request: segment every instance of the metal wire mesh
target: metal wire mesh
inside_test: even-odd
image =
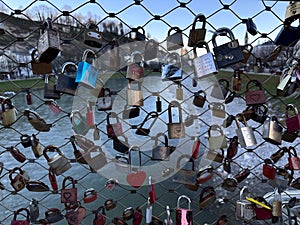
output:
[[[4,187],[0,192],[0,224],[8,224],[13,218],[13,214],[16,209],[23,207],[28,208],[33,197],[38,201],[40,209],[40,218],[44,217],[44,212],[50,208],[59,208],[64,213],[64,205],[60,203],[61,184],[64,177],[73,176],[77,183],[79,201],[83,201],[83,192],[90,187],[94,187],[98,194],[98,200],[90,204],[81,204],[88,210],[81,224],[91,224],[94,217],[95,210],[110,198],[117,201],[117,208],[106,212],[108,225],[117,216],[122,217],[123,210],[129,206],[141,208],[145,217],[148,194],[148,186],[137,189],[119,183],[114,191],[110,191],[105,188],[106,178],[91,171],[87,165],[79,164],[74,157],[71,143],[69,138],[73,133],[69,117],[73,108],[71,96],[63,94],[57,102],[62,105],[63,110],[57,115],[48,109],[49,102],[43,98],[44,76],[35,76],[30,78],[31,84],[24,87],[16,78],[21,78],[17,71],[24,68],[31,71],[31,57],[27,54],[18,58],[8,52],[25,52],[26,48],[36,48],[32,44],[38,39],[42,22],[33,20],[25,13],[36,5],[38,1],[34,1],[22,9],[14,9],[1,0],[2,5],[7,9],[8,14],[0,17],[0,24],[9,24],[4,37],[0,37],[3,63],[2,70],[5,77],[10,76],[1,92],[16,90],[10,97],[19,113],[16,122],[10,127],[1,127],[1,160],[4,164],[0,179]],[[298,141],[277,145],[273,145],[262,139],[262,124],[249,121],[249,125],[253,126],[258,144],[253,148],[243,148],[239,147],[238,152],[231,160],[231,173],[224,172],[223,163],[213,163],[215,176],[211,180],[199,186],[198,191],[191,191],[184,185],[172,182],[172,178],[155,184],[157,195],[157,200],[153,205],[153,215],[163,219],[167,217],[165,206],[171,206],[171,214],[174,222],[177,199],[180,195],[184,194],[190,197],[192,201],[194,224],[215,223],[221,215],[226,214],[230,224],[243,224],[235,219],[235,205],[239,195],[239,190],[246,184],[253,195],[261,196],[273,189],[262,175],[262,166],[266,158],[284,146],[293,146],[296,150],[300,149]],[[146,2],[136,0],[132,3],[113,13],[103,7],[100,1],[89,0],[71,10],[60,9],[50,1],[43,1],[46,5],[56,10],[59,14],[53,19],[54,24],[59,23],[61,19],[65,17],[74,21],[77,26],[59,25],[61,29],[69,29],[71,32],[61,32],[60,43],[63,52],[53,63],[53,74],[58,74],[64,61],[78,62],[86,46],[81,43],[86,24],[76,18],[76,13],[83,7],[92,5],[102,18],[93,22],[100,26],[107,20],[114,19],[123,24],[123,29],[117,34],[108,34],[104,37],[103,46],[96,51],[97,56],[104,60],[110,47],[110,41],[113,37],[121,43],[125,43],[130,47],[123,49],[121,64],[124,68],[129,61],[123,57],[130,55],[130,48],[136,48],[136,43],[132,43],[129,37],[136,28],[132,27],[128,22],[124,20],[122,14],[130,11],[134,7],[140,7],[142,18],[149,18],[145,23],[139,25],[146,30],[148,24],[155,24],[159,27],[165,27],[166,33],[169,28],[177,25],[168,20],[168,15],[175,13],[186,13],[194,17],[198,14],[192,7],[193,1],[183,2],[174,0],[174,7],[162,15],[157,15],[146,7]],[[19,137],[24,134],[35,134],[43,147],[52,144],[58,147],[66,156],[71,161],[72,167],[67,173],[57,177],[60,190],[38,193],[25,190],[17,192],[13,191],[10,184],[9,173],[13,168],[17,166],[25,170],[32,180],[37,180],[49,184],[47,163],[43,157],[36,159],[30,150],[21,146]],[[192,117],[197,130],[197,134],[187,132],[188,142],[175,146],[179,148],[192,148],[194,138],[199,136],[201,141],[200,154],[197,159],[197,166],[208,148],[207,140],[209,127],[212,123],[210,105],[214,100],[208,97],[204,108],[193,110],[192,102],[195,90],[191,87],[193,75],[193,67],[189,63],[192,49],[182,55],[186,62],[183,66],[187,75],[185,80],[181,84],[184,91],[184,98],[181,104],[188,106],[183,108],[184,119]],[[285,119],[285,107],[294,99],[277,97],[274,88],[280,78],[273,72],[272,74],[262,75],[258,78],[263,85],[263,89],[267,94],[268,116],[276,115],[281,122]],[[228,5],[219,0],[219,6],[206,16],[207,22],[207,30],[214,30],[218,29],[210,22],[214,15],[226,12],[235,17],[237,22],[229,28],[233,31],[241,26],[245,26],[246,20],[233,8],[240,1],[236,0]],[[273,40],[269,38],[283,26],[283,19],[278,16],[276,10],[277,1],[268,6],[264,1],[257,1],[252,4],[261,3],[262,9],[250,18],[255,19],[264,13],[276,17],[278,21],[278,26],[268,32],[258,32],[257,38],[248,44],[255,44],[259,38]],[[22,113],[27,108],[37,111],[52,127],[49,133],[35,132]],[[171,83],[164,86],[158,93],[162,98],[164,110],[159,115],[160,122],[167,126],[167,106],[171,101],[169,92],[173,93],[173,99],[178,86]],[[120,90],[126,86],[126,72],[123,68],[120,72],[123,78],[116,83],[115,79],[108,80],[105,86],[113,86],[114,101],[126,101],[124,90]],[[200,192],[207,186],[213,186],[217,194],[217,199],[214,204],[202,210],[198,206]],[[224,190],[222,184],[227,177],[232,177],[247,168],[251,171],[247,179],[239,183],[237,188],[232,192]],[[243,112],[237,110],[236,105],[245,105],[245,86],[231,103],[226,105],[226,115],[236,115]],[[101,139],[107,135],[105,128],[107,112],[96,112],[96,127],[99,131]],[[143,84],[144,100],[144,105],[155,105],[157,92]],[[18,17],[21,23],[31,23],[30,29],[21,33],[15,32],[12,26],[13,17]],[[10,145],[20,149],[26,157],[25,162],[21,163],[16,161],[9,150]],[[198,82],[198,87],[210,94],[213,87],[205,85],[215,81],[214,77],[212,80]],[[154,135],[144,138],[138,147],[142,148],[153,143]],[[124,135],[131,132],[132,124],[122,119]],[[233,126],[224,129],[227,141],[234,136]],[[230,81],[233,72],[220,71],[218,78],[226,78]],[[151,155],[144,151],[143,165],[151,164]],[[251,73],[244,72],[240,74],[244,82],[251,80]],[[252,219],[249,224],[271,224],[270,220],[259,221]],[[187,31],[191,30],[191,25],[181,28],[184,33],[184,41],[188,39]],[[33,104],[29,105],[24,100],[28,94],[32,95]],[[254,51],[248,63],[254,63],[258,56]],[[112,141],[106,138],[101,147],[111,146]],[[282,166],[287,163],[287,155],[277,164]],[[146,71],[145,77],[153,77],[153,70]],[[165,40],[159,43],[161,48],[166,52],[165,45]],[[145,114],[151,112],[146,108],[140,107]],[[103,71],[103,78],[106,74],[111,75],[110,71]],[[267,62],[271,70],[273,62]],[[166,133],[166,129],[154,128]],[[285,61],[289,56],[280,56]],[[86,106],[76,105],[78,109]],[[117,112],[121,117],[122,111]],[[293,176],[297,178],[297,171]],[[67,223],[64,219],[61,224]]]

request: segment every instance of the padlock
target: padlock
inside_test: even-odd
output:
[[[137,106],[132,107],[128,107],[127,103],[124,107],[122,114],[122,119],[130,119],[138,117],[140,113],[140,108]]]
[[[156,40],[151,39],[147,41],[145,45],[144,56],[144,60],[146,61],[151,60],[157,58],[157,55],[159,46],[158,42],[154,41]]]
[[[293,175],[291,174],[294,172],[289,173],[287,169],[283,167],[278,167],[277,166],[276,171],[275,179],[269,179],[268,182],[269,185],[275,188],[280,188],[278,189],[285,190],[290,185],[293,179]]]
[[[282,216],[282,200],[281,195],[278,190],[278,189],[277,187],[274,191],[274,199],[272,203],[272,213],[273,217],[277,217],[277,218]]]
[[[166,209],[167,218],[164,220],[164,225],[173,225],[174,224],[172,218],[171,220],[171,215],[170,208],[167,204]]]
[[[247,83],[246,87],[246,91],[245,94],[246,104],[249,105],[254,105],[265,104],[266,102],[266,97],[264,92],[262,88],[262,84],[257,80],[251,80]],[[255,86],[259,88],[259,90],[249,90],[250,88],[250,84],[253,83],[254,83]]]
[[[39,210],[38,201],[33,198],[31,202],[30,203],[29,207],[30,217],[30,221],[32,222],[36,222],[39,216]]]
[[[199,135],[198,138],[196,135],[194,138],[194,142],[192,148],[192,158],[197,159],[199,155],[200,146],[201,144]]]
[[[60,99],[60,92],[56,90],[58,89],[57,88],[56,83],[52,84],[49,84],[49,76],[47,73],[45,76],[44,96],[44,98],[47,99]],[[55,78],[56,81],[56,76],[54,76]]]
[[[244,110],[243,111],[241,114],[245,119],[247,121],[251,119],[255,111],[254,110],[254,105],[250,105],[252,106],[246,106],[248,107]],[[259,110],[257,111],[257,115],[260,116],[264,115],[262,113],[261,115],[261,110],[262,109],[258,108]],[[243,119],[239,118],[240,121],[243,121]],[[259,117],[256,118],[260,119]]]
[[[55,223],[60,221],[64,219],[64,217],[59,209],[55,208],[50,208],[45,211],[45,218],[47,221],[48,222],[52,224],[53,223]]]
[[[228,146],[227,151],[226,158],[231,159],[233,159],[234,155],[235,157],[238,151],[238,137],[236,136],[232,137],[234,138],[230,138],[229,143],[230,141],[229,148]]]
[[[253,73],[261,73],[263,69],[262,66],[262,62],[261,58],[256,58],[253,71],[255,72]]]
[[[106,217],[105,208],[104,206],[100,206],[97,210],[93,212],[95,215],[93,222],[93,225],[105,225],[106,221]]]
[[[109,57],[109,69],[113,71],[118,71],[120,69],[121,59],[120,54],[119,41],[117,39],[113,38],[109,43],[110,44]]]
[[[300,159],[297,155],[297,152],[295,148],[291,146],[290,146],[288,150],[289,157],[288,155],[289,168],[292,170],[300,170]]]
[[[45,147],[43,151],[43,154],[49,166],[52,170],[55,175],[57,175],[57,176],[62,174],[71,168],[72,166],[68,159],[67,159],[59,149],[59,148],[53,145],[49,145]],[[54,157],[50,158],[49,157],[47,154],[47,152],[55,152],[57,153]]]
[[[112,97],[111,92],[109,88],[101,88],[101,89],[98,96],[96,104],[99,111],[104,111],[111,110],[112,108]]]
[[[226,98],[225,99],[224,103],[227,104],[231,103],[234,99],[236,96],[236,92],[234,91],[230,91],[230,92]]]
[[[225,178],[221,186],[226,190],[232,192],[234,192],[236,188],[238,185],[238,183],[236,179],[231,177],[227,177],[226,180]]]
[[[182,121],[182,111],[180,103],[179,103],[176,101],[172,101],[169,103],[168,110],[168,116],[169,120],[168,125],[168,137],[171,139],[177,139],[184,138],[185,136],[185,127],[183,122]],[[172,108],[178,108],[178,122],[173,122],[172,115]]]
[[[133,225],[140,225],[142,223],[143,217],[142,210],[138,207],[136,207],[134,211],[133,220]]]
[[[196,181],[197,173],[195,169],[195,160],[188,154],[183,154],[177,159],[176,170],[178,170],[179,171],[175,174],[174,175],[172,181],[178,183],[190,185],[192,185],[196,184]],[[182,166],[182,162],[184,161],[184,166]]]
[[[289,5],[286,7],[285,18],[285,22],[288,22],[289,23],[297,19],[299,19],[300,11],[300,6],[299,2],[295,1],[290,1]]]
[[[83,84],[88,87],[91,88],[96,88],[97,79],[100,72],[96,64],[97,60],[97,56],[95,52],[89,49],[86,49],[83,54],[82,59],[82,61],[78,63],[75,82]],[[88,57],[91,55],[92,57]],[[92,62],[90,59],[92,58]]]
[[[250,169],[247,168],[240,170],[233,178],[238,182],[236,183],[240,183],[246,179],[250,174]]]
[[[175,151],[176,147],[172,146],[169,146],[168,139],[168,138],[165,134],[160,132],[161,133],[157,133],[155,137],[155,143],[152,148],[152,155],[151,160],[162,160],[164,161],[169,160],[169,155],[170,157],[171,153]],[[164,137],[164,144],[163,146],[159,145],[158,144],[158,140],[160,136]]]
[[[239,47],[241,47],[244,58],[243,62],[242,60],[241,62],[245,64],[247,63],[251,55],[252,55],[253,47],[251,44],[246,44],[242,46]]]
[[[37,46],[38,54],[38,60],[39,62],[50,63],[55,59],[60,52],[60,38],[58,30],[53,27],[53,23],[49,17],[44,22],[41,29],[40,33],[40,37],[39,37]]]
[[[87,104],[86,118],[86,122],[88,127],[94,127],[95,125],[94,111],[92,105],[91,101],[90,103],[89,101]]]
[[[1,103],[2,112],[1,113],[2,120],[2,124],[4,127],[8,127],[12,125],[16,120],[16,110],[11,100],[12,99],[7,98],[3,98],[2,102]]]
[[[157,96],[156,103],[156,112],[162,112],[162,103],[160,99],[160,96]]]
[[[283,157],[286,152],[288,152],[288,151],[287,147],[283,147],[281,148],[270,156],[270,159],[275,163],[276,163]]]
[[[32,146],[31,136],[30,136],[26,134],[22,134],[20,137],[20,140],[23,147],[26,148]]]
[[[196,180],[199,185],[204,183],[208,181],[213,177],[214,173],[214,168],[211,166],[209,166],[205,168],[200,168],[197,174]]]
[[[185,195],[180,195],[177,200],[176,215],[176,225],[192,225],[193,223],[193,212],[191,208],[191,202],[190,198]],[[181,208],[180,206],[180,202],[182,199],[186,199],[188,204],[188,207],[186,208]]]
[[[101,48],[102,46],[102,34],[99,30],[98,26],[96,24],[92,23],[87,23],[85,28],[84,35],[84,44],[85,44],[91,47],[97,48]]]
[[[264,123],[263,128],[263,139],[266,141],[276,145],[280,145],[282,142],[282,131],[283,129],[278,122],[277,118],[276,116],[272,116],[272,118],[271,118]]]
[[[143,97],[143,93],[141,89],[141,84],[142,83],[138,82],[137,87],[136,89],[132,89],[132,82],[128,81],[127,90],[127,105],[130,106],[143,106],[144,104]]]
[[[218,67],[221,68],[229,66],[242,61],[244,60],[244,56],[243,55],[242,50],[237,39],[235,39],[233,32],[228,28],[223,27],[218,29],[214,32],[214,33],[212,37],[213,50],[214,52]],[[217,46],[216,39],[217,36],[227,36],[228,34],[230,38],[230,42]]]
[[[204,105],[206,100],[206,95],[205,91],[201,90],[198,90],[200,91],[194,93],[194,95],[193,104],[198,107],[203,108]]]
[[[279,83],[277,87],[277,96],[286,96],[287,94],[288,89],[290,84],[296,68],[298,64],[299,63],[295,63],[297,62],[293,63],[291,67],[287,68],[282,71],[282,75],[280,76]]]
[[[135,28],[132,28],[132,32],[134,32],[134,35],[133,40],[138,41],[145,41],[146,37],[144,28],[140,26],[139,26]],[[142,32],[139,32],[140,29]]]
[[[238,120],[238,115],[236,118],[236,123],[238,128],[236,129],[236,133],[238,137],[239,142],[242,148],[253,146],[257,144],[253,129],[249,126],[248,125],[244,117],[245,116],[242,116],[243,120],[243,124],[246,126],[241,128],[240,123]]]
[[[127,73],[126,78],[131,81],[135,81],[142,82],[142,80],[144,76],[144,58],[141,52],[137,51],[133,51],[130,57],[130,63],[127,67]]]
[[[49,132],[51,127],[52,127],[52,124],[47,124],[45,120],[42,118],[41,118],[39,114],[34,111],[29,109],[25,109],[23,115],[27,117],[28,120],[35,130],[42,132]],[[33,115],[33,117],[30,116]]]
[[[233,115],[228,115],[227,117],[223,122],[222,126],[225,128],[226,128],[232,125],[232,123],[235,119],[235,116]]]
[[[272,218],[272,214],[271,205],[262,197],[259,196],[255,198],[255,200],[265,205],[270,209],[268,209],[264,207],[258,206],[257,204],[253,203],[253,208],[256,216],[255,219],[260,220],[267,220]]]
[[[94,188],[90,188],[86,190],[85,189],[83,200],[84,203],[90,203],[96,200],[97,200],[98,196],[98,194],[95,190]]]
[[[75,63],[71,62],[66,62],[62,65],[62,69],[61,72],[57,77],[57,79],[56,90],[62,93],[63,93],[74,96],[76,92],[78,85],[78,84],[79,83],[75,82],[76,78],[77,65]]]
[[[25,97],[27,105],[32,105],[32,96],[29,88],[27,88],[26,91],[26,97]]]
[[[37,53],[37,49],[34,49],[31,54],[31,67],[33,74],[50,74],[52,71],[52,65],[51,63],[39,62],[35,57],[35,53]]]
[[[206,18],[204,14],[197,14],[192,25],[192,28],[189,33],[189,37],[188,46],[190,47],[194,47],[199,41],[203,41],[205,40],[206,32],[205,25],[206,27]],[[200,28],[196,29],[196,23],[199,22],[197,21],[202,22],[202,28]]]
[[[228,93],[229,89],[229,81],[226,79],[222,78],[220,79],[219,79],[217,83],[214,84],[211,92],[211,96],[218,99],[223,100],[225,99]]]
[[[223,170],[228,173],[231,173],[231,160],[227,158],[225,158],[223,164]]]
[[[182,72],[183,74],[182,68],[182,64],[181,57],[178,53],[174,52],[170,53],[168,53],[163,59],[164,64],[163,62],[161,69],[162,76],[162,81],[178,81],[182,79]]]
[[[154,204],[157,198],[156,196],[156,192],[154,184],[152,181],[152,177],[150,176],[149,175],[148,180],[149,184],[148,191],[149,200],[150,204]]]
[[[288,47],[294,47],[297,42],[300,38],[300,28],[297,26],[291,26],[291,23],[295,21],[291,21],[289,22],[285,21],[282,27],[277,35],[274,40],[274,44]]]
[[[212,112],[212,115],[216,117],[223,118],[225,118],[226,115],[225,106],[223,103],[217,102],[213,102],[209,103],[209,108]]]
[[[246,20],[246,24],[247,32],[248,32],[252,35],[255,36],[257,33],[257,28],[255,24],[252,19],[253,18],[249,18]]]
[[[183,90],[182,85],[180,81],[178,81],[178,85],[176,89],[176,99],[182,101],[183,99]]]
[[[20,168],[18,167],[14,167],[9,173],[10,184],[11,184],[15,191],[17,192],[25,188],[26,184],[30,179],[30,178],[26,172]],[[13,174],[16,173],[17,175],[13,177]],[[17,172],[18,171],[20,172]]]
[[[221,149],[221,153],[216,151],[217,150],[209,150],[207,153],[207,154],[206,158],[213,161],[220,163],[222,163],[224,158],[224,151],[225,150]]]
[[[266,159],[264,160],[263,169],[263,175],[269,179],[274,180],[276,175],[276,168],[272,160],[270,159]]]
[[[297,109],[294,105],[290,104],[288,104],[286,108],[286,120],[287,132],[292,133],[292,132],[296,132],[300,131],[300,114],[299,114]],[[294,115],[292,116],[289,115],[289,110],[292,110],[294,113]]]
[[[200,210],[202,210],[207,207],[211,205],[215,202],[216,198],[216,193],[213,187],[212,186],[208,186],[204,188],[203,188],[200,194],[199,199],[199,203],[198,203]]]
[[[35,157],[38,158],[43,155],[43,152],[42,147],[40,143],[38,138],[37,138],[35,134],[32,134],[31,141],[31,148],[33,152]]]
[[[110,138],[114,138],[123,135],[122,124],[120,123],[118,115],[114,112],[110,112],[107,114],[106,121],[107,121],[106,128],[107,134],[109,139]],[[114,118],[116,119],[116,123],[111,124],[110,119],[110,118]]]
[[[232,90],[235,91],[241,91],[242,87],[242,80],[240,75],[239,70],[235,70],[232,78]]]
[[[26,187],[28,191],[35,192],[46,192],[50,190],[48,186],[48,184],[47,186],[44,182],[37,180],[33,180],[35,181],[29,181],[26,183]]]
[[[70,115],[71,125],[72,123],[72,128],[75,133],[75,134],[86,135],[90,129],[90,128],[87,124],[86,116],[83,116],[79,110],[73,110]]]
[[[7,152],[8,150],[11,154],[17,161],[22,163],[25,162],[26,158],[26,156],[22,153],[15,147],[13,146],[11,146],[7,148]]]
[[[227,143],[226,138],[223,132],[223,131],[219,125],[215,124],[214,124],[210,126],[208,131],[208,135],[209,149],[212,150],[216,150],[222,148],[227,148]],[[218,133],[218,135],[212,136],[212,131],[217,131]]]
[[[78,149],[75,143],[76,141],[79,142],[81,146],[86,144],[86,142],[88,142],[88,139],[80,135],[76,135],[76,138],[75,135],[73,135],[70,137],[70,141],[73,148],[73,152],[76,160],[76,162],[83,164],[88,164],[87,159],[89,156],[90,155],[86,153],[88,152],[82,152],[79,150]],[[87,141],[84,143],[82,143],[83,141],[78,141],[79,137]],[[88,150],[91,147],[87,147]],[[85,147],[84,150],[86,150]]]
[[[250,118],[256,122],[263,124],[267,118],[268,116],[268,106],[267,108],[266,104],[261,104],[263,105],[252,105],[254,106],[250,108],[254,110],[255,111],[251,114]]]
[[[298,137],[298,132],[287,132],[287,130],[284,130],[283,134],[282,132],[282,140],[288,142],[293,143],[299,136]]]
[[[57,104],[58,103],[53,100],[51,98],[50,100],[46,100],[45,103],[45,105],[48,105],[51,111],[56,115],[58,115],[61,111],[62,113],[62,108]]]
[[[183,37],[182,30],[178,27],[171,27],[168,31],[168,35],[166,39],[167,45],[167,50],[169,51],[176,50],[180,48],[184,47],[183,41]],[[175,33],[171,34],[172,31],[175,31]]]
[[[48,171],[48,177],[52,188],[54,192],[58,191],[58,186],[55,174],[52,168],[50,167]]]
[[[18,210],[14,211],[14,214],[13,219],[10,224],[11,225],[30,225],[30,213],[28,209],[24,208],[19,208]],[[25,220],[17,219],[18,214],[19,215],[23,215],[25,218]],[[22,212],[23,212],[24,210],[25,214],[21,213]]]
[[[78,196],[77,189],[75,186],[76,182],[72,177],[68,176],[63,179],[61,193],[61,203],[76,203],[78,199],[77,194]],[[66,182],[69,181],[70,181],[72,185],[72,188],[66,188]]]
[[[156,111],[152,111],[151,113],[150,111],[144,119],[142,123],[138,126],[136,131],[135,134],[145,136],[149,135],[151,129],[155,123],[158,117],[158,113]],[[147,128],[143,127],[148,120],[151,120],[149,119],[153,119],[149,127]]]
[[[128,139],[125,135],[120,135],[122,136],[113,138],[113,148],[117,151],[121,153],[128,153],[129,150],[129,146]],[[120,137],[123,137],[124,141],[119,139],[121,138]]]
[[[134,214],[134,210],[133,207],[128,207],[124,209],[122,214],[123,220],[127,221],[128,220],[132,219]]]
[[[128,184],[135,188],[140,188],[144,182],[146,178],[146,172],[142,170],[142,157],[140,148],[137,146],[131,146],[128,152],[129,158],[129,172],[126,177],[126,180]],[[132,157],[132,153],[133,151],[137,151],[138,153],[138,166],[133,166],[132,164],[133,162]]]
[[[79,225],[83,220],[86,214],[86,210],[82,205],[81,207],[81,203],[79,201],[74,204],[75,203],[68,203],[68,205],[66,208],[66,212],[65,217],[68,222],[68,224],[73,225]]]
[[[95,145],[89,149],[88,154],[89,152],[89,158],[88,156],[87,161],[91,168],[95,171],[97,171],[103,167],[107,164],[107,161],[105,153],[102,150],[100,146],[96,145]]]
[[[240,194],[240,198],[236,203],[235,215],[237,220],[241,219],[245,221],[249,221],[254,217],[255,217],[254,209],[253,208],[252,203],[251,203],[245,199],[244,198],[243,196],[245,191],[248,190],[247,186],[245,186],[241,189]]]
[[[210,75],[218,73],[218,72],[214,59],[213,55],[210,51],[207,42],[203,41],[199,41],[201,42],[197,42],[193,48],[194,57],[193,62],[195,74],[198,79],[206,77],[208,75]],[[196,48],[205,48],[207,52],[208,53],[202,54],[204,55],[197,56],[197,53]]]
[[[104,206],[107,211],[114,209],[117,205],[117,201],[116,201],[112,199],[108,199],[104,202]]]

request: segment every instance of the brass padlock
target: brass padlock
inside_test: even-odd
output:
[[[168,135],[170,139],[175,139],[184,138],[185,136],[185,128],[184,124],[182,120],[182,111],[180,103],[177,102],[177,101],[173,101],[169,103],[168,110],[168,116],[169,120],[168,127]],[[172,108],[178,108],[178,122],[173,122],[172,115]]]
[[[240,70],[235,70],[232,78],[232,87],[233,91],[241,91],[242,87],[242,80],[240,74]]]
[[[16,120],[16,110],[11,100],[12,99],[7,98],[3,98],[3,99],[1,103],[2,112],[1,113],[2,120],[2,124],[4,127],[8,127],[13,124]]]
[[[203,90],[199,90],[199,91],[194,93],[194,95],[193,104],[198,107],[202,108],[204,106],[206,99],[206,94]]]
[[[151,160],[169,160],[169,157],[172,152],[177,148],[173,146],[169,146],[168,142],[168,138],[165,134],[160,132],[155,137],[155,143],[152,148],[152,155]],[[162,146],[158,145],[158,138],[160,137],[163,136],[164,138],[164,145]]]
[[[88,23],[87,22],[86,27],[84,34],[84,44],[85,44],[91,47],[100,48],[102,47],[102,34],[99,30],[98,26],[96,24],[92,23]]]
[[[266,141],[276,145],[280,145],[282,142],[282,131],[283,129],[278,122],[277,117],[273,116],[263,124],[263,139],[266,140]]]
[[[37,61],[37,59],[35,59],[35,55],[37,51],[37,49],[34,49],[31,54],[31,67],[33,74],[50,74],[52,71],[52,64],[50,63],[46,63]]]
[[[47,124],[45,120],[40,117],[39,114],[34,111],[29,109],[25,109],[23,115],[26,116],[28,120],[35,130],[42,132],[48,132],[52,126],[52,124]],[[33,117],[30,116],[33,115]]]
[[[289,5],[286,8],[285,18],[285,22],[290,23],[294,21],[299,18],[300,12],[300,3],[296,1],[290,1]]]
[[[54,174],[57,175],[57,176],[62,174],[68,170],[72,167],[71,163],[69,161],[58,148],[58,147],[51,145],[49,145],[45,147],[43,151],[43,154],[48,164],[53,171]],[[47,154],[47,152],[57,152],[57,153],[54,157],[50,158],[49,157]]]
[[[31,141],[31,148],[36,158],[39,158],[42,154],[43,156],[43,152],[42,147],[40,143],[38,138],[37,138],[35,134],[32,134]]]
[[[225,118],[226,115],[225,106],[223,103],[216,102],[212,102],[209,104],[209,108],[212,112],[212,115],[220,118]]]
[[[133,84],[129,81],[128,80],[127,93],[127,105],[130,106],[142,106],[144,105],[143,98],[143,93],[141,89],[141,84],[138,82],[137,86],[138,85],[137,89],[132,89],[131,85]]]
[[[50,18],[46,18],[48,19],[43,23],[39,38],[37,47],[38,53],[38,60],[39,62],[50,63],[55,59],[60,52],[60,39],[58,30],[54,29],[52,22]]]
[[[238,137],[240,145],[244,148],[247,147],[253,146],[257,144],[253,129],[247,125],[247,123],[245,119],[242,115],[237,115],[236,120],[235,118],[236,122],[238,128],[236,129],[236,133]],[[243,125],[244,123],[245,127],[241,127],[239,122],[238,119],[239,116],[242,116],[243,120]]]

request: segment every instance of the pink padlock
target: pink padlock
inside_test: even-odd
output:
[[[292,104],[288,104],[286,108],[286,120],[287,132],[291,133],[294,132],[300,131],[300,114],[298,112],[297,108]],[[289,116],[289,110],[292,110],[294,112],[294,116]]]
[[[176,225],[192,225],[193,223],[193,216],[191,208],[190,209],[191,202],[190,198],[184,195],[182,195],[178,197],[176,211]],[[188,209],[182,208],[180,208],[180,201],[182,198],[186,199],[188,202]]]

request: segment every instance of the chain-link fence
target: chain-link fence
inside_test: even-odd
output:
[[[297,194],[297,168],[292,170],[288,152],[299,149],[298,129],[287,133],[286,109],[289,103],[298,106],[297,47],[275,45],[275,36],[284,25],[284,19],[277,15],[279,2],[255,1],[250,4],[260,4],[261,8],[251,17],[243,18],[235,7],[242,2],[235,0],[231,4],[215,1],[214,8],[205,13],[206,33],[205,41],[212,47],[214,35],[219,28],[213,22],[216,15],[222,14],[233,17],[234,25],[226,24],[226,20],[222,21],[222,27],[228,27],[233,33],[248,30],[247,37],[239,35],[239,43],[242,47],[242,61],[199,78],[194,68],[196,54],[192,47],[186,47],[192,39],[189,33],[194,19],[198,14],[198,5],[207,3],[173,1],[173,6],[160,15],[147,7],[147,1],[136,0],[126,6],[123,2],[119,11],[106,9],[100,1],[91,0],[71,8],[60,8],[50,1],[42,1],[45,6],[35,21],[33,11],[41,2],[35,1],[21,9],[15,9],[1,0],[0,20],[1,70],[2,115],[0,160],[2,164],[0,200],[0,224],[9,224],[14,218],[14,212],[21,208],[30,209],[32,224],[45,223],[60,220],[57,224],[101,224],[101,213],[105,212],[106,224],[132,224],[131,215],[135,209],[134,224],[150,223],[149,215],[153,214],[152,224],[162,224],[170,212],[172,221],[176,221],[177,198],[183,194],[190,198],[194,224],[225,224],[218,219],[225,214],[229,224],[266,224],[288,222],[288,216],[300,217],[296,210],[289,212],[284,204],[282,218],[270,217],[272,209],[256,208],[256,218],[246,221],[236,219],[236,203],[240,197],[240,190],[246,185],[252,197],[263,196],[277,187],[279,191],[290,190],[281,194],[285,203]],[[67,76],[75,74],[74,66],[79,65],[85,49],[92,49],[98,58],[94,62],[96,74],[100,74],[95,87],[87,87],[81,83],[76,87],[67,85],[71,78]],[[53,54],[55,59],[48,62],[42,60],[39,51],[37,62],[35,51],[42,30],[47,30],[47,17],[51,18],[53,27],[58,30],[60,54],[47,52],[46,58]],[[161,73],[166,74],[168,63],[179,53],[183,75],[181,79],[162,81]],[[284,133],[282,143],[275,138],[267,138],[266,129],[279,129],[262,125],[275,115]],[[191,16],[191,23],[187,26],[174,29],[173,42],[167,32],[177,24],[169,16]],[[166,38],[160,42],[152,40],[152,50],[146,47],[150,42],[150,35],[146,31],[148,26],[155,26],[155,30],[164,30]],[[69,199],[62,189],[71,189],[70,177],[74,179],[78,194],[78,202],[62,203],[62,198]],[[140,65],[140,56],[144,57],[144,73],[141,81],[136,82],[126,68]],[[277,90],[281,74],[290,74],[288,94],[281,96]],[[262,32],[250,22],[269,23],[261,18],[262,14],[276,21],[267,32]],[[123,17],[137,7],[140,13],[134,15],[136,21],[146,21],[133,27]],[[95,15],[84,21],[78,12],[85,7],[91,7]],[[249,130],[241,132],[247,140],[243,144],[240,136],[237,142],[235,129],[250,125]],[[138,158],[133,150],[128,158],[129,147],[140,148],[142,168],[138,166]],[[249,92],[255,87],[262,89],[249,99]],[[148,182],[150,175],[156,191],[156,198],[153,197],[153,187]],[[144,219],[138,223],[138,206]],[[141,55],[131,58],[133,51],[140,51]],[[64,85],[58,94],[55,85]],[[265,100],[256,104],[261,95],[265,95]],[[63,156],[53,155],[58,148]],[[271,157],[276,165],[264,160]],[[175,66],[173,76],[181,71]],[[43,156],[40,151],[45,149],[50,150]],[[17,113],[16,118],[11,119],[15,109]],[[222,39],[226,32],[217,33]],[[253,129],[255,138],[248,136]],[[66,171],[59,174],[57,167]],[[115,125],[113,129],[109,128],[109,123]],[[100,36],[89,36],[89,32]],[[88,42],[98,38],[99,42]],[[62,181],[67,178],[65,188]],[[167,45],[175,42],[173,48]],[[52,209],[58,209],[62,216]],[[134,103],[129,103],[130,99],[135,99]],[[176,121],[170,121],[170,117],[174,117]],[[25,215],[23,210],[18,217]],[[170,123],[174,126],[172,134]],[[90,60],[87,52],[86,61]],[[153,49],[157,49],[153,57]],[[39,209],[37,214],[36,203]]]

